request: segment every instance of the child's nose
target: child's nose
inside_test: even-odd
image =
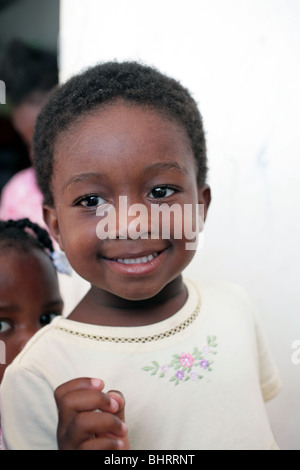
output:
[[[149,231],[149,214],[146,206],[140,203],[136,203],[128,207],[127,211],[123,210],[119,210],[118,214],[117,223],[117,232],[118,238],[123,238],[136,239],[138,234],[139,234],[138,238],[143,238],[143,235],[147,235]]]
[[[115,218],[114,223],[111,223],[110,227],[109,236],[111,238],[127,239],[136,238],[137,226],[139,235],[142,239],[142,234],[148,234],[150,221],[149,212],[148,208],[142,201],[138,201],[136,198],[125,196],[119,196],[118,204],[114,208],[110,207],[110,216]],[[100,212],[96,215],[101,215]]]

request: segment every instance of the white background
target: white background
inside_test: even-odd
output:
[[[283,388],[279,396],[267,406],[273,428],[281,449],[300,449],[300,366],[292,363],[292,342],[300,339],[299,299],[300,231],[300,92],[300,2],[296,0],[109,0],[61,0],[60,47],[61,81],[84,67],[102,61],[117,59],[137,59],[157,67],[162,71],[180,80],[192,92],[203,114],[208,143],[209,177],[213,198],[206,226],[204,247],[187,270],[188,275],[194,277],[232,280],[241,284],[249,291],[255,302],[283,380]]]

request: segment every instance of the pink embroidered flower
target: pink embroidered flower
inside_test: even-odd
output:
[[[166,374],[169,370],[169,366],[167,365],[163,365],[161,368],[162,373]]]
[[[181,365],[184,367],[191,367],[193,365],[194,359],[191,354],[181,353],[181,356],[179,360]]]
[[[208,345],[207,345],[202,348],[202,349],[204,353],[205,354],[209,353],[210,349]]]

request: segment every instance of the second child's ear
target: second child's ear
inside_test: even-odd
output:
[[[57,216],[56,209],[52,207],[44,205],[43,208],[43,217],[45,222],[49,229],[50,233],[59,245],[60,249],[64,251],[62,242],[60,234],[59,225]]]
[[[211,200],[211,191],[210,187],[206,184],[205,185],[198,189],[198,203],[204,205],[204,220],[206,220],[208,210]]]

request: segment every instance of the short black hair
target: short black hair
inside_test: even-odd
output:
[[[22,252],[27,253],[34,249],[39,249],[46,253],[50,257],[54,250],[52,242],[47,231],[42,228],[37,224],[32,222],[27,218],[15,220],[0,221],[0,250],[11,248]]]
[[[154,68],[135,62],[118,62],[114,61],[96,65],[73,77],[53,93],[38,117],[34,139],[34,162],[39,186],[43,194],[45,205],[53,206],[54,202],[51,187],[53,167],[53,155],[54,145],[59,135],[66,130],[81,117],[90,113],[101,105],[120,100],[130,103],[152,107],[165,116],[175,120],[184,127],[190,140],[192,150],[198,165],[198,186],[203,186],[206,179],[207,168],[206,145],[202,119],[196,103],[187,89],[182,86],[178,81],[163,74]]]
[[[51,51],[45,49],[34,47],[19,39],[13,39],[7,46],[4,52],[0,65],[0,79],[4,81],[6,86],[6,95],[9,102],[15,107],[26,101],[33,100],[33,93],[40,93],[45,94],[54,88],[58,83],[58,70],[56,54]]]

